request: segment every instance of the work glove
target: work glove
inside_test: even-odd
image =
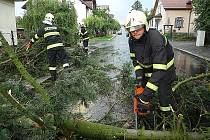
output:
[[[29,41],[27,45],[26,43],[26,51],[28,51],[28,49],[32,48],[32,41],[30,41],[30,43]]]
[[[144,78],[140,77],[136,77],[136,82],[135,86],[138,87],[142,87],[142,79]]]

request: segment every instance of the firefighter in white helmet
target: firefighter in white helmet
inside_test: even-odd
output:
[[[81,25],[80,29],[81,27],[79,35],[81,36],[83,45],[84,48],[83,48],[86,53],[88,53],[88,48],[89,38],[89,34],[84,23],[81,23]]]
[[[159,93],[160,110],[166,112],[173,111],[173,108],[174,102],[171,97],[172,90],[171,85],[174,80],[176,76],[174,62],[174,53],[172,47],[169,42],[165,36],[161,34],[155,29],[149,28],[148,25],[147,19],[144,13],[140,11],[132,10],[128,15],[125,22],[125,29],[129,32],[130,36],[129,38],[130,56],[132,60],[136,76],[137,86],[140,86],[144,88],[144,92],[138,97],[140,102],[139,108],[141,112],[146,112],[150,110],[149,105],[154,93]]]
[[[43,21],[44,24],[52,25],[54,21],[54,15],[50,13],[47,13],[45,16],[44,20]]]
[[[64,49],[64,45],[61,37],[59,28],[55,25],[53,24],[54,18],[53,14],[49,13],[47,13],[43,21],[43,27],[38,30],[38,31],[28,44],[26,46],[27,48],[31,48],[33,43],[34,43],[39,39],[42,37],[44,38],[47,50],[48,50],[47,52],[49,65],[49,69],[51,76],[51,80],[54,81],[57,79],[57,71],[56,73],[57,66],[56,68],[57,62],[57,58],[60,58],[63,65],[63,68],[67,68],[69,65],[68,60],[68,56]]]

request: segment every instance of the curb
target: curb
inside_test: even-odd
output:
[[[207,61],[210,62],[210,58],[204,57],[200,55],[196,54],[186,50],[178,48],[174,46],[173,48],[177,50],[180,50],[181,51],[189,54],[196,57]]]

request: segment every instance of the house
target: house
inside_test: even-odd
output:
[[[26,1],[24,0],[0,0],[0,33],[1,31],[3,35],[7,41],[9,45],[17,45],[17,36],[16,27],[15,10],[15,1]]]
[[[114,14],[110,14],[110,10],[109,5],[98,5],[97,4],[96,9],[105,10],[105,11],[109,16],[110,17],[113,19],[114,19]]]
[[[97,8],[98,9],[105,10],[108,14],[110,11],[109,5],[97,5],[96,9]]]
[[[149,25],[152,27],[154,27],[160,31],[164,33],[170,32],[170,31],[178,33],[186,33],[191,34],[189,33],[194,33],[194,23],[195,15],[192,9],[192,0],[155,0],[154,9],[153,7],[152,16],[153,18],[149,21]]]

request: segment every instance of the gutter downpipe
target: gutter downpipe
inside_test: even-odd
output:
[[[190,9],[189,16],[188,29],[188,36],[190,36],[190,27],[191,17],[192,9]]]

